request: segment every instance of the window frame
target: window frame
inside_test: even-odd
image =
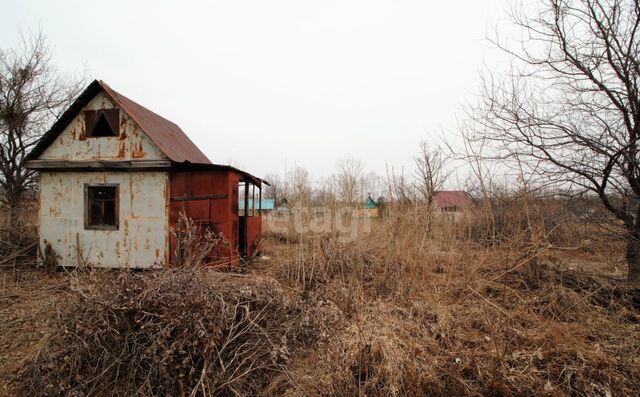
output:
[[[111,109],[84,110],[85,126],[85,137],[90,138],[118,138],[120,135],[120,109],[116,108],[109,108]],[[93,135],[92,133],[96,126],[101,116],[104,116],[114,135]],[[115,123],[115,128],[112,124]]]
[[[251,217],[255,217],[256,215],[256,208],[255,191],[256,187],[254,183],[250,183],[250,201],[249,199],[250,206],[251,212],[250,210]]]
[[[84,183],[84,226],[85,230],[119,230],[119,211],[120,207],[119,202],[120,202],[119,187],[119,183]],[[89,189],[93,187],[115,187],[115,215],[114,217],[115,221],[115,225],[90,225],[89,222],[90,203],[89,202]]]
[[[245,207],[248,207],[247,202],[249,200],[245,200],[245,198],[247,194],[246,182],[244,181],[240,181],[237,183],[239,195],[238,196],[238,216],[240,217],[247,216],[249,210]],[[242,202],[242,206],[240,206],[240,202]]]

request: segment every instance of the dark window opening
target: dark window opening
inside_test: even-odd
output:
[[[114,132],[106,119],[105,115],[101,114],[95,126],[91,132],[89,136],[95,137],[99,137],[116,136],[115,132]]]
[[[85,225],[87,229],[118,229],[118,185],[95,185],[93,186],[86,186],[86,214]]]
[[[119,136],[119,113],[118,109],[101,109],[103,110],[85,111],[85,125],[86,135],[89,137],[114,137]]]

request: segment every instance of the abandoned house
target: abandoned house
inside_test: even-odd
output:
[[[27,156],[27,167],[39,171],[40,181],[39,204],[39,239],[42,252],[54,252],[55,262],[61,266],[77,266],[153,268],[176,262],[181,245],[174,232],[182,213],[193,220],[201,230],[208,229],[216,232],[219,242],[207,262],[212,265],[237,263],[239,257],[258,253],[260,249],[261,229],[260,203],[263,180],[230,166],[212,164],[178,126],[118,93],[103,82],[97,80],[92,82],[56,122]],[[239,199],[244,201],[243,207],[252,210],[239,212]]]

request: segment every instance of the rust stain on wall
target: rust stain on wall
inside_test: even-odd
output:
[[[133,158],[143,158],[145,154],[142,144],[142,142],[141,141],[135,144],[134,145],[132,155]]]
[[[126,145],[124,141],[122,141],[119,143],[119,147],[118,152],[116,157],[120,159],[124,158],[125,157]]]
[[[122,115],[120,115],[120,134],[118,138],[118,139],[122,141],[126,140],[127,136],[126,129],[127,124],[126,122],[126,118]]]

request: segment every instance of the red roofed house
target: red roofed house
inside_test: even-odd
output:
[[[230,166],[213,164],[177,125],[145,108],[115,91],[102,81],[92,82],[43,137],[27,157],[27,167],[40,171],[39,218],[41,252],[55,252],[58,264],[62,266],[80,266],[149,268],[165,266],[175,260],[179,248],[169,229],[176,226],[181,213],[223,236],[226,244],[217,250],[216,258],[211,258],[211,263],[235,263],[240,255],[253,255],[260,249],[261,221],[259,213],[260,191],[263,180]],[[244,208],[252,209],[239,213],[239,196],[245,200]]]
[[[439,191],[434,194],[434,204],[437,209],[444,211],[451,212],[455,212],[463,209],[474,204],[471,196],[467,192],[463,191]]]

